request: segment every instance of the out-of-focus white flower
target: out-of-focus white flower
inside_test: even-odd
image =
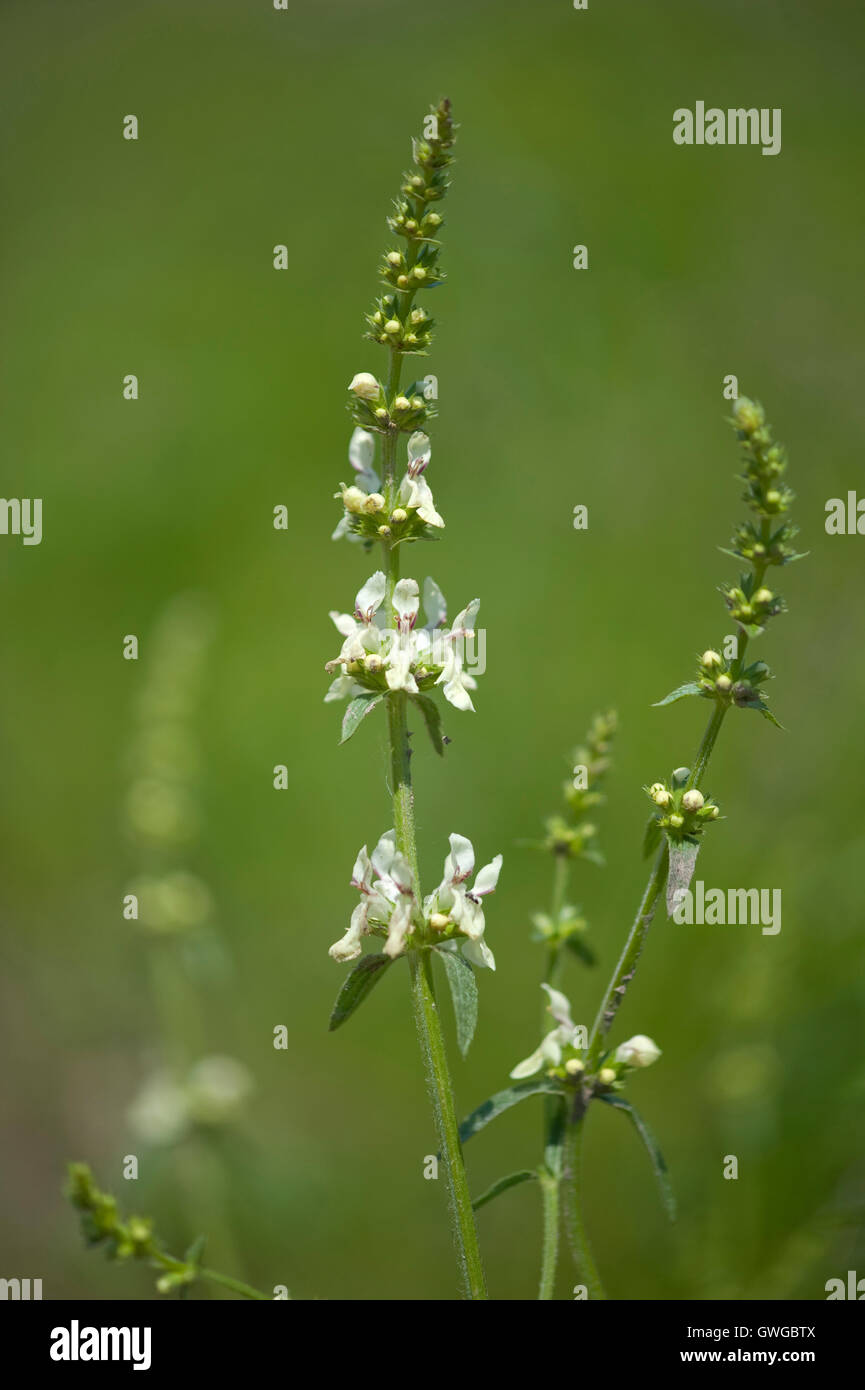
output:
[[[253,1081],[246,1067],[231,1057],[214,1055],[203,1059],[194,1065],[186,1076],[179,1079],[167,1071],[158,1072],[145,1081],[128,1110],[128,1120],[135,1135],[150,1146],[168,1146],[183,1138],[195,1125],[224,1126],[235,1119],[242,1104],[253,1089]]]
[[[558,1067],[561,1063],[564,1050],[576,1047],[580,1029],[572,1021],[570,1003],[564,994],[543,983],[542,988],[547,992],[550,1001],[547,1008],[558,1026],[545,1036],[539,1047],[528,1057],[510,1071],[511,1079],[519,1080],[532,1076],[546,1067]]]
[[[201,1060],[192,1069],[189,1075],[186,1090],[190,1115],[193,1121],[200,1124],[215,1125],[223,1124],[233,1119],[253,1088],[252,1078],[246,1067],[235,1059],[227,1056],[214,1055]]]
[[[646,1067],[652,1065],[662,1055],[660,1050],[652,1039],[644,1035],[636,1035],[618,1046],[614,1059],[619,1063],[632,1067]]]
[[[137,1138],[150,1145],[163,1146],[176,1142],[189,1128],[189,1115],[185,1090],[166,1073],[160,1072],[145,1081],[126,1113],[130,1126]]]

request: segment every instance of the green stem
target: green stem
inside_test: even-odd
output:
[[[540,1178],[543,1206],[543,1234],[542,1263],[538,1296],[538,1300],[548,1301],[553,1299],[558,1258],[559,1238],[560,1190],[560,1179],[542,1170]]]
[[[602,1051],[604,1040],[635,971],[654,913],[657,900],[666,882],[668,863],[668,850],[665,843],[658,852],[653,869],[623,950],[598,1012],[590,1037],[586,1061],[586,1073],[591,1075]]]
[[[582,1145],[585,1116],[569,1125],[566,1143],[566,1175],[571,1198],[565,1207],[566,1226],[578,1274],[586,1286],[589,1299],[604,1300],[606,1295],[595,1264],[582,1214]]]
[[[431,954],[428,949],[414,950],[409,955],[414,1016],[445,1172],[459,1272],[464,1295],[472,1299],[488,1298],[471,1200],[459,1136],[459,1129],[441,1024],[435,998]],[[404,691],[393,691],[387,697],[390,781],[397,846],[411,867],[417,901],[421,902],[407,718],[407,697]],[[384,474],[391,496],[394,480],[397,431],[385,434],[382,453]],[[399,575],[399,549],[384,541],[388,602],[389,607]],[[393,351],[388,389],[390,400],[398,389],[401,355]]]
[[[241,1281],[206,1268],[202,1268],[198,1271],[201,1277],[228,1289],[247,1299],[263,1301],[270,1301],[268,1295]]]
[[[423,950],[410,952],[411,985],[415,1019],[438,1138],[444,1163],[457,1260],[464,1297],[484,1301],[488,1296],[459,1135],[459,1130],[442,1031],[434,992],[431,951]]]

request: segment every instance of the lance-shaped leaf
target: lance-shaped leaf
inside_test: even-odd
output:
[[[421,712],[434,749],[440,756],[444,756],[444,748],[448,740],[443,732],[441,724],[441,717],[438,705],[432,698],[421,694],[410,697]]]
[[[382,953],[364,955],[353,968],[343,984],[335,1002],[329,1022],[329,1031],[333,1031],[344,1023],[364,1001],[390,965],[394,963],[392,958]]]
[[[669,866],[667,882],[666,903],[668,916],[672,916],[689,887],[694,871],[699,847],[698,843],[687,839],[680,842],[669,841]]]
[[[586,965],[591,967],[597,964],[597,958],[593,950],[588,944],[580,932],[566,937],[563,945]]]
[[[609,1094],[601,1094],[598,1098],[626,1114],[633,1124],[644,1144],[649,1155],[658,1184],[663,1204],[670,1220],[674,1222],[676,1215],[676,1203],[666,1163],[653,1133],[642,1117],[629,1101],[620,1096]]]
[[[472,1201],[473,1210],[478,1210],[503,1192],[516,1185],[538,1179],[538,1173],[534,1170],[520,1170],[500,1179],[494,1183],[480,1196]]]
[[[538,1078],[532,1078],[494,1094],[467,1117],[460,1126],[460,1140],[464,1143],[505,1111],[530,1096],[544,1094],[566,1094],[561,1081],[554,1077],[543,1076]]]
[[[675,689],[660,701],[654,702],[652,707],[658,707],[670,704],[682,698],[690,696],[699,696],[704,693],[699,685],[695,682],[688,682]]]
[[[370,692],[353,697],[347,707],[343,717],[340,744],[343,744],[353,736],[362,720],[385,698],[383,693]]]
[[[477,1026],[478,1009],[478,992],[473,967],[458,951],[445,948],[437,952],[444,966],[450,989],[455,1016],[458,1046],[461,1054],[465,1059]]]
[[[784,731],[784,727],[765,704],[758,706],[760,714],[780,730]]]

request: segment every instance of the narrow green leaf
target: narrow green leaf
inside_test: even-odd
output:
[[[392,958],[381,952],[362,956],[344,982],[335,1002],[329,1022],[329,1031],[333,1031],[344,1023],[364,1001],[388,968],[393,962]]]
[[[538,1173],[534,1170],[520,1170],[505,1177],[492,1184],[482,1195],[472,1201],[472,1207],[476,1211],[502,1193],[512,1187],[525,1182],[538,1179]]]
[[[666,902],[668,916],[672,916],[680,900],[679,895],[688,889],[694,872],[699,846],[693,842],[685,840],[680,843],[669,841],[669,867],[667,883]]]
[[[594,952],[580,933],[565,937],[565,946],[587,966],[594,966],[597,962],[597,958]]]
[[[674,1221],[676,1217],[676,1201],[672,1188],[666,1163],[652,1131],[631,1103],[622,1097],[611,1094],[601,1094],[598,1099],[626,1113],[636,1129],[648,1152],[659,1187],[664,1208],[670,1220]]]
[[[187,1265],[198,1266],[201,1262],[204,1252],[206,1241],[206,1236],[200,1235],[195,1238],[186,1251],[184,1257],[184,1261]]]
[[[701,687],[695,682],[688,682],[678,687],[661,700],[654,703],[652,707],[658,707],[670,704],[682,698],[690,696],[699,696],[703,694]]]
[[[444,756],[444,747],[448,741],[442,730],[439,707],[433,699],[427,696],[419,694],[411,697],[412,701],[420,710],[432,743],[435,750],[440,756]]]
[[[762,716],[771,722],[774,726],[783,731],[784,727],[767,707],[764,705],[759,707]]]
[[[497,1093],[490,1097],[464,1120],[460,1126],[460,1140],[464,1143],[505,1111],[530,1096],[542,1094],[565,1094],[562,1083],[555,1077],[542,1076],[529,1079]]]
[[[347,707],[343,717],[340,744],[344,744],[353,736],[362,720],[385,698],[383,693],[370,692],[353,697]]]
[[[437,953],[444,966],[448,981],[455,1015],[458,1047],[462,1056],[466,1057],[475,1032],[478,1014],[478,992],[473,968],[458,950],[439,949]]]

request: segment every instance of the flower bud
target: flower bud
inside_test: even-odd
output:
[[[395,319],[389,319],[384,325],[384,331],[390,335],[396,335],[400,333],[401,329],[401,325],[399,321]]]
[[[732,683],[729,677],[725,674],[721,674],[716,679],[715,684],[716,690],[726,693],[730,690]]]
[[[341,494],[343,505],[349,512],[358,513],[363,510],[367,495],[359,488],[355,486],[350,486]]]
[[[671,800],[671,796],[669,792],[662,783],[655,783],[650,787],[649,792],[650,797],[655,804],[661,807],[668,806]]]
[[[391,529],[389,525],[382,523],[377,529],[379,535],[383,538],[389,537],[391,533]]]
[[[378,407],[375,411],[375,415],[378,420],[383,421],[388,420],[388,411],[383,407]]]
[[[684,823],[683,817],[675,812],[669,818],[669,823],[672,829],[680,829]]]
[[[565,1072],[572,1076],[581,1074],[585,1070],[584,1063],[578,1058],[570,1058],[565,1064]]]
[[[604,1067],[599,1071],[598,1079],[601,1084],[608,1086],[613,1084],[617,1078],[617,1074],[615,1070],[609,1067]]]
[[[363,665],[367,671],[374,674],[380,672],[383,668],[384,663],[380,655],[373,653],[369,653],[364,659]]]
[[[391,515],[391,522],[398,524],[404,522],[407,518],[407,512],[402,508],[396,508]]]
[[[701,792],[696,789],[691,789],[685,793],[682,799],[682,807],[689,812],[697,812],[704,806],[704,798]]]
[[[440,215],[434,212],[427,213],[425,220],[427,225],[434,229],[440,225],[443,219]]]
[[[380,493],[372,493],[367,496],[363,505],[363,510],[368,513],[373,513],[383,510],[385,503],[385,499]]]
[[[660,1050],[651,1038],[644,1035],[636,1035],[618,1047],[615,1056],[619,1063],[633,1067],[646,1067],[652,1065],[662,1055]]]
[[[389,265],[393,267],[397,267],[401,265],[403,258],[399,251],[394,250],[387,254],[386,258]]]
[[[709,649],[702,654],[701,661],[702,666],[708,668],[719,667],[722,663],[722,657],[716,651]]]
[[[374,400],[379,396],[381,388],[377,379],[370,373],[363,372],[355,375],[349,385],[348,389],[363,400]]]
[[[431,915],[429,919],[429,925],[433,930],[440,931],[445,929],[450,925],[451,919],[447,914],[436,912]]]
[[[733,413],[736,424],[747,433],[752,433],[761,428],[765,422],[765,414],[761,406],[746,397],[742,396],[736,400]]]
[[[421,266],[415,266],[411,272],[414,279],[421,282],[425,280],[427,276],[427,272],[425,268]]]
[[[768,506],[775,507],[781,502],[781,493],[773,489],[766,492],[766,502]]]
[[[753,597],[755,604],[765,605],[771,602],[774,598],[774,594],[767,588],[764,587],[757,590]]]
[[[400,395],[393,401],[392,410],[394,412],[404,412],[410,409],[410,401],[404,396]]]

